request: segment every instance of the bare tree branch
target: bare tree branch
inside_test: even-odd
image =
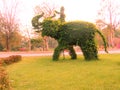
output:
[[[99,28],[100,26],[100,28],[105,30],[108,29],[110,33],[108,33],[110,34],[106,36],[110,39],[108,40],[109,42],[109,46],[115,47],[114,46],[114,41],[113,41],[115,29],[116,31],[120,25],[120,3],[119,3],[114,0],[101,0],[101,8],[98,12],[98,20],[97,18],[96,22]]]
[[[19,28],[16,16],[17,12],[18,2],[16,0],[12,0],[8,1],[7,0],[3,0],[2,4],[3,8],[0,9],[0,24],[1,22],[0,26],[0,30],[4,35],[6,39],[5,38],[6,42],[6,49],[9,50],[10,48],[10,42],[11,44],[10,40],[12,39],[13,35],[13,33],[17,31]]]

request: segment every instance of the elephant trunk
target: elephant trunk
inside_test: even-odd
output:
[[[43,13],[40,15],[38,15],[32,18],[32,26],[36,29],[41,29],[39,28],[41,24],[41,22],[39,22],[39,19],[45,14]]]

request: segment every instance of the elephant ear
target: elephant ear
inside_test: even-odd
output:
[[[44,14],[43,12],[41,15],[37,15],[34,17],[33,17],[31,22],[33,27],[35,28],[33,29],[40,29],[41,25],[41,21],[40,23],[39,20]]]

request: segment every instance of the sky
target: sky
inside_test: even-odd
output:
[[[43,2],[47,2],[54,5],[59,7],[64,6],[65,10],[66,17],[66,21],[78,20],[82,20],[86,21],[95,22],[96,17],[98,9],[99,9],[100,4],[100,0],[17,0],[20,1],[21,8],[19,9],[21,9],[19,13],[19,16],[21,24],[24,26],[27,25],[25,26],[30,26],[31,24],[31,20],[34,15],[34,7],[38,5]]]
[[[98,9],[100,9],[100,0],[17,0],[18,3],[17,14],[18,19],[21,26],[22,27],[32,27],[31,22],[31,20],[34,16],[35,15],[34,10],[35,6],[39,5],[44,2],[46,2],[50,4],[50,5],[54,5],[58,7],[59,9],[59,10],[56,11],[60,11],[60,8],[62,6],[64,6],[65,9],[66,21],[78,20],[82,20],[86,21],[95,22],[95,21],[97,14]],[[7,0],[5,1],[10,4],[8,5],[11,5],[12,1],[16,1],[15,0],[11,0],[7,1]],[[0,6],[1,8],[1,4],[2,0],[1,0],[0,1]],[[4,2],[5,0],[3,0]]]

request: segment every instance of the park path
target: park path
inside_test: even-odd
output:
[[[44,51],[42,52],[0,52],[0,58],[5,57],[7,57],[13,55],[19,55],[27,57],[28,56],[52,56],[53,54],[53,52],[51,51]],[[120,55],[120,49],[116,50],[111,50],[107,51],[109,52],[109,54],[117,53],[118,54],[119,53]],[[104,51],[100,51],[97,53],[102,54],[108,54]],[[82,52],[78,51],[80,52],[77,52],[77,56],[78,55],[80,54],[81,56]],[[65,55],[68,55],[68,52],[65,52]]]

